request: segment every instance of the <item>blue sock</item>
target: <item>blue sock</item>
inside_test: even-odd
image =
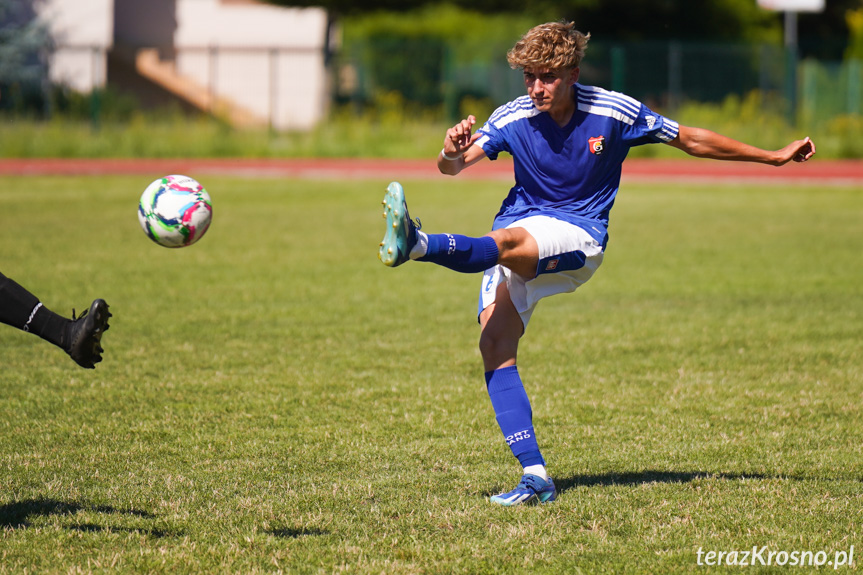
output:
[[[491,237],[486,236],[474,238],[461,235],[445,234],[428,234],[428,252],[418,260],[432,262],[462,273],[472,273],[483,272],[497,264],[499,251],[495,242]]]
[[[510,448],[523,467],[531,465],[545,465],[545,461],[541,454],[535,435],[532,423],[532,409],[527,395],[525,391],[516,366],[510,366],[485,373],[488,392],[501,430]]]

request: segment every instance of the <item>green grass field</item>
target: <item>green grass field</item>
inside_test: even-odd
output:
[[[832,563],[855,546],[854,563],[837,570],[856,571],[863,556],[863,274],[863,196],[858,189],[721,185],[627,185],[612,215],[611,240],[604,265],[582,291],[542,302],[527,331],[519,358],[540,441],[561,493],[557,502],[539,507],[498,509],[486,497],[513,486],[521,472],[499,433],[484,387],[475,314],[479,277],[462,275],[425,263],[387,270],[375,257],[383,228],[379,202],[388,181],[309,181],[202,178],[214,202],[214,225],[199,244],[179,251],[157,247],[140,232],[135,213],[138,198],[153,177],[0,177],[0,271],[34,291],[48,307],[67,315],[103,296],[114,311],[103,363],[93,371],[80,370],[63,352],[31,335],[0,325],[0,573],[711,573],[727,569],[697,565],[708,551],[820,552]],[[427,230],[485,234],[506,185],[444,178],[431,182],[404,182],[413,215],[421,217]],[[745,573],[789,571],[757,564]]]

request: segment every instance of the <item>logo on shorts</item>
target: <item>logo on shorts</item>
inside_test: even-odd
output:
[[[596,155],[600,155],[604,152],[605,144],[605,136],[599,136],[597,137],[592,137],[588,139],[589,148],[591,153]]]
[[[556,258],[551,260],[546,264],[545,271],[551,271],[555,270],[558,266],[560,262],[560,258]]]
[[[495,274],[490,274],[489,277],[488,281],[485,286],[484,291],[486,292],[490,292],[493,286],[493,283],[495,279]]]

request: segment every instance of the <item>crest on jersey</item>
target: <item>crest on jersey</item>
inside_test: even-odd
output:
[[[600,155],[604,152],[605,144],[605,136],[599,136],[597,137],[590,137],[588,141],[589,147],[591,153],[596,155]]]
[[[645,117],[645,118],[648,130],[649,129],[653,129],[654,126],[656,122],[656,118],[651,115],[649,115]]]
[[[558,266],[560,262],[560,258],[556,258],[551,260],[546,264],[545,271],[551,271],[555,270]]]

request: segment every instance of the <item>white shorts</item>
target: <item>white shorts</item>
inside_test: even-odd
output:
[[[512,223],[507,228],[519,227],[526,229],[537,242],[539,254],[538,274],[534,279],[527,280],[503,266],[498,265],[485,271],[480,292],[478,314],[495,301],[498,285],[506,280],[510,297],[526,328],[533,311],[540,299],[556,294],[572,292],[590,279],[603,260],[603,246],[581,227],[547,216],[532,216]]]

